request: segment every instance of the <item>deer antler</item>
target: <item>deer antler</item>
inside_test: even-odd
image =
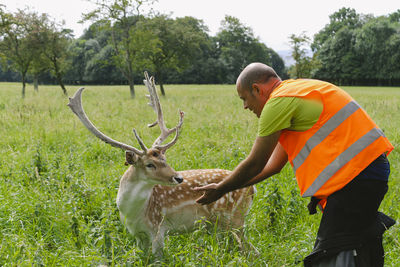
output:
[[[184,113],[183,111],[179,111],[180,117],[178,124],[174,128],[170,129],[167,128],[164,122],[162,108],[156,90],[154,79],[154,77],[149,77],[147,72],[144,72],[145,78],[144,83],[148,89],[150,94],[146,96],[149,98],[149,105],[153,108],[157,115],[157,121],[151,124],[148,124],[149,127],[152,127],[158,124],[160,128],[161,132],[160,136],[156,139],[152,146],[161,150],[165,151],[173,145],[174,145],[179,137],[180,129],[183,123]],[[164,145],[160,144],[173,132],[177,133],[176,134],[172,141]]]
[[[82,102],[82,93],[84,89],[83,87],[76,92],[72,98],[69,98],[69,102],[68,105],[81,121],[87,129],[97,137],[106,143],[107,143],[114,147],[120,148],[126,151],[131,151],[139,155],[144,155],[147,149],[143,142],[137,134],[134,128],[133,130],[135,135],[140,145],[144,151],[139,150],[134,147],[128,145],[117,141],[107,136],[97,129],[89,119],[83,109]]]

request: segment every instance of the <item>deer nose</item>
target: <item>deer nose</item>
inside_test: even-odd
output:
[[[179,176],[174,176],[173,179],[177,184],[179,184],[183,182],[183,177],[182,177],[178,175]]]

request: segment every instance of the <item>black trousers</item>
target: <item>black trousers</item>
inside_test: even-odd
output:
[[[384,253],[382,243],[382,233],[389,227],[394,224],[394,220],[387,216],[377,211],[388,189],[387,181],[375,179],[365,179],[364,175],[360,175],[355,178],[346,186],[328,197],[326,206],[323,213],[314,248],[312,253],[304,259],[304,266],[336,266],[329,264],[326,265],[322,264],[337,256],[340,252],[347,251],[351,251],[357,266],[383,266],[384,260]],[[355,266],[350,263],[348,266]]]

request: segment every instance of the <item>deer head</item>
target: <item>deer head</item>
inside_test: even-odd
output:
[[[154,78],[148,76],[146,71],[144,83],[148,89],[149,93],[149,105],[153,108],[157,115],[157,120],[147,126],[152,127],[158,124],[160,128],[161,132],[160,136],[156,139],[151,148],[147,148],[134,128],[133,132],[142,150],[115,140],[109,137],[96,128],[86,115],[82,105],[82,93],[85,88],[80,88],[69,101],[68,105],[88,130],[104,142],[109,144],[114,147],[120,148],[124,150],[126,155],[126,165],[131,165],[135,166],[136,172],[135,177],[146,179],[150,182],[161,184],[180,184],[184,179],[176,173],[166,162],[165,151],[174,145],[179,137],[180,129],[183,123],[184,112],[179,112],[180,118],[178,123],[173,129],[168,129],[164,122],[161,106],[156,90]],[[162,145],[166,138],[175,132],[175,136],[169,143]]]

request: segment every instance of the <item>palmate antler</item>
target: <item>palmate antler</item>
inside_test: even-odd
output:
[[[163,114],[161,106],[158,95],[156,91],[154,77],[150,77],[146,71],[144,74],[145,78],[144,83],[148,89],[150,95],[145,95],[148,97],[149,101],[148,105],[151,106],[157,115],[157,120],[153,123],[147,126],[152,127],[158,124],[160,128],[161,132],[160,136],[155,140],[152,146],[161,150],[164,151],[176,143],[178,136],[179,138],[180,129],[183,123],[184,115],[184,111],[179,111],[180,117],[178,124],[174,128],[170,129],[167,128],[164,121]],[[174,139],[170,142],[166,144],[161,146],[162,143],[172,132],[176,132]]]
[[[150,96],[149,95],[150,101],[149,105],[151,105],[158,115],[157,121],[148,127],[151,127],[159,123],[161,134],[152,145],[152,148],[156,148],[164,152],[174,144],[175,144],[178,138],[180,129],[183,123],[184,112],[180,111],[180,119],[177,126],[171,129],[166,128],[163,118],[160,102],[156,91],[153,77],[149,78],[147,72],[145,72],[145,84],[149,90]],[[68,105],[88,130],[104,142],[109,144],[114,147],[120,148],[126,151],[131,151],[138,155],[142,156],[147,152],[147,148],[137,133],[135,129],[132,130],[140,146],[144,150],[140,150],[134,147],[115,140],[109,137],[96,128],[92,122],[90,121],[85,112],[82,105],[82,93],[85,88],[80,88],[74,95],[69,101]],[[173,131],[177,132],[173,140],[165,145],[160,145]]]

